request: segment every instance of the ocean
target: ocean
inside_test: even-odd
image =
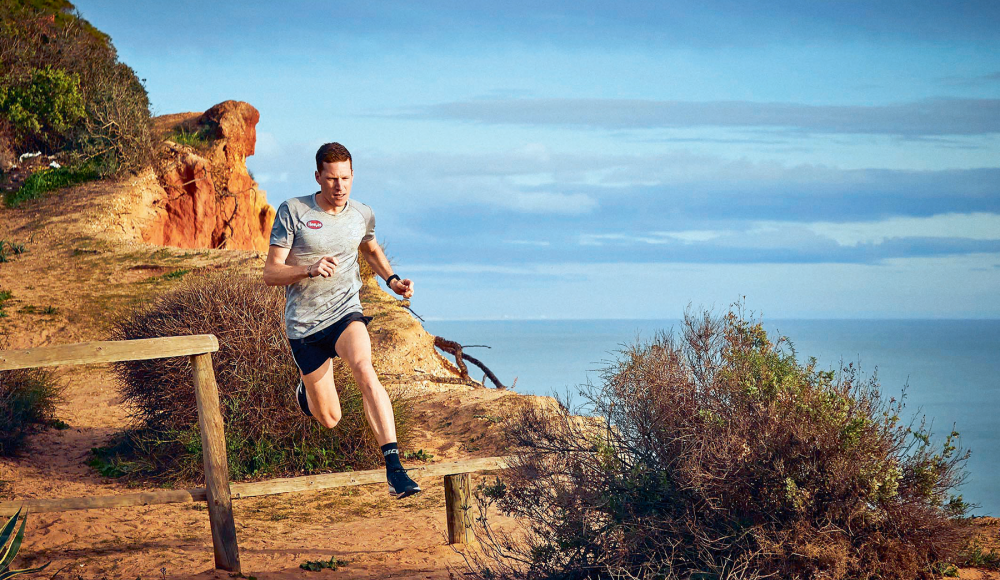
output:
[[[1000,320],[763,320],[770,336],[784,335],[790,339],[801,362],[815,356],[821,369],[838,368],[841,361],[856,363],[865,378],[876,372],[884,396],[897,396],[907,387],[903,420],[907,420],[913,415],[926,415],[939,439],[950,433],[953,425],[960,434],[962,447],[971,450],[967,480],[959,490],[965,500],[979,505],[972,514],[1000,516],[1000,436],[997,418],[1000,413]],[[506,320],[502,321],[427,321],[424,325],[429,332],[466,345],[487,345],[491,348],[470,348],[468,352],[481,360],[508,386],[516,379],[515,391],[526,394],[547,395],[572,393],[576,385],[600,380],[597,370],[607,365],[624,345],[652,338],[658,330],[680,329],[680,320]],[[483,375],[471,364],[470,373],[478,379]]]

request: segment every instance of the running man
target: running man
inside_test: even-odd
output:
[[[334,382],[332,358],[340,356],[350,369],[363,397],[363,407],[385,459],[390,494],[402,499],[422,490],[407,474],[400,462],[391,402],[372,365],[370,339],[366,326],[372,319],[363,315],[359,294],[362,284],[358,261],[359,253],[395,294],[408,298],[413,295],[413,283],[394,274],[385,255],[375,238],[373,210],[358,201],[349,199],[353,180],[353,167],[350,152],[338,142],[321,146],[316,155],[316,179],[320,186],[320,192],[290,199],[280,205],[272,228],[269,251],[263,273],[264,284],[286,287],[285,329],[301,376],[295,396],[303,413],[314,418],[327,428],[334,428],[343,415]]]

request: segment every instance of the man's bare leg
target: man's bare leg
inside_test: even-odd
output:
[[[306,389],[306,394],[309,410],[319,423],[328,428],[334,428],[342,417],[342,412],[334,380],[332,360],[328,359],[320,368],[306,375],[302,375],[303,383]]]
[[[339,356],[343,359],[350,369],[363,398],[363,405],[366,416],[380,446],[397,441],[392,405],[386,390],[380,382],[374,370],[371,359],[371,344],[367,329],[362,322],[355,321],[350,323],[337,340],[336,349]]]
[[[350,323],[338,339],[336,346],[337,352],[349,367],[362,394],[365,413],[379,443],[386,462],[387,478],[390,493],[398,498],[406,497],[421,491],[420,486],[408,476],[399,459],[392,405],[387,393],[377,377],[371,362],[371,344],[367,329],[363,323],[356,321]]]

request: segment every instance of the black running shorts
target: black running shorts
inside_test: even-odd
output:
[[[366,326],[373,319],[353,311],[331,325],[317,332],[300,339],[289,339],[289,341],[294,359],[302,374],[307,375],[319,369],[327,360],[338,356],[335,347],[337,341],[349,324],[355,321],[363,322]]]

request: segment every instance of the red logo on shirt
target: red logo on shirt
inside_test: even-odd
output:
[[[311,220],[306,223],[306,225],[311,229],[321,229],[323,225],[321,221],[317,220]]]

